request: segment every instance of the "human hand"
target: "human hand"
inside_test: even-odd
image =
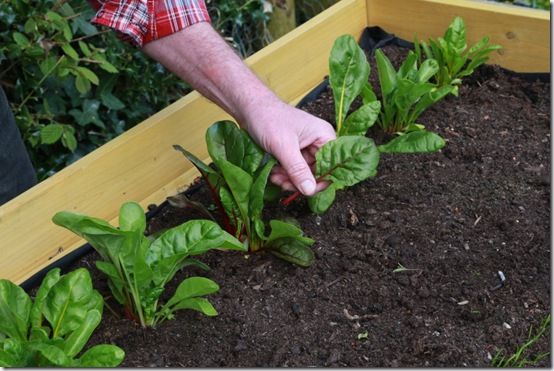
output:
[[[315,164],[315,155],[318,149],[329,141],[336,138],[335,131],[329,123],[299,109],[293,107],[283,102],[279,101],[266,105],[260,106],[253,112],[243,125],[257,143],[266,151],[270,153],[278,160],[279,164],[274,168],[270,177],[271,181],[285,190],[294,191],[298,190],[305,195],[312,195],[327,187],[328,182],[317,182],[312,172]]]

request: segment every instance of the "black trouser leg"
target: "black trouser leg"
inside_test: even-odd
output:
[[[4,203],[30,188],[37,183],[37,177],[15,122],[14,116],[11,111],[5,93],[0,86],[0,205]]]

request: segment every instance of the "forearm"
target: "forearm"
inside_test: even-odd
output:
[[[208,23],[202,22],[174,34],[147,44],[143,49],[146,53],[161,63],[174,73],[190,84],[203,95],[218,105],[231,115],[243,126],[253,121],[255,113],[262,102],[264,106],[274,103],[278,105],[282,103],[274,93],[265,86],[234,52]]]

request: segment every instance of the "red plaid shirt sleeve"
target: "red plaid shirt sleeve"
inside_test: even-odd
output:
[[[96,16],[90,21],[94,24],[106,26],[115,30],[123,40],[131,42],[140,47],[149,42],[172,34],[198,22],[211,22],[204,0],[88,0],[97,12]]]

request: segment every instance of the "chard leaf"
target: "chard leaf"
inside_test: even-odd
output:
[[[467,46],[466,41],[466,28],[463,19],[460,17],[456,17],[453,21],[449,26],[444,36],[444,40],[453,47],[457,54],[461,53],[465,50]]]
[[[261,163],[264,153],[258,145],[251,139],[247,133],[240,129],[232,121],[220,121],[212,125],[206,133],[206,142],[210,156],[215,163],[219,166],[219,162],[224,160],[240,168],[251,175],[257,170]]]
[[[385,105],[388,98],[392,92],[396,89],[397,83],[397,75],[395,70],[390,61],[382,51],[380,48],[375,51],[375,55],[381,89],[382,98]]]
[[[212,249],[220,248],[245,251],[242,243],[224,231],[216,223],[206,220],[193,220],[168,230],[152,243],[145,256],[145,261],[152,270],[156,284],[167,282],[185,260],[189,256],[201,254]]]
[[[192,277],[186,279],[180,284],[176,290],[174,295],[170,298],[166,305],[171,307],[184,300],[192,298],[200,297],[214,293],[219,291],[219,285],[213,281],[207,278],[203,277]]]
[[[367,83],[370,71],[370,67],[363,51],[358,45],[355,40],[351,35],[343,35],[336,39],[332,48],[329,60],[329,82],[333,92],[335,107],[337,129],[340,129],[351,105],[355,98],[360,94]]]
[[[99,324],[102,316],[99,310],[94,309],[89,311],[80,326],[68,336],[65,342],[64,353],[69,357],[73,357],[77,355],[83,348],[96,328]]]
[[[397,90],[393,96],[393,102],[396,106],[398,111],[406,111],[410,109],[421,97],[435,89],[435,85],[428,83],[417,83],[407,80],[399,80]]]
[[[54,223],[68,229],[74,233],[88,241],[99,254],[106,260],[117,261],[117,257],[125,242],[129,238],[132,233],[120,230],[112,226],[105,221],[97,218],[90,217],[77,213],[63,211],[57,213],[52,219]]]
[[[88,350],[79,358],[78,363],[78,367],[102,367],[106,368],[117,367],[124,360],[125,353],[122,349],[118,347],[113,345],[101,344],[93,347]]]
[[[279,258],[302,267],[308,267],[313,263],[314,257],[313,252],[309,246],[294,238],[285,237],[283,238],[279,238],[271,242],[268,246],[270,252]]]
[[[336,195],[336,189],[335,184],[332,183],[324,190],[309,198],[308,199],[308,204],[311,211],[319,215],[325,213],[333,203],[335,199]]]
[[[230,221],[233,223],[238,223],[241,215],[238,206],[235,201],[231,193],[227,187],[223,186],[219,188],[219,197],[225,211],[229,217]],[[238,224],[234,226],[238,229]]]
[[[444,147],[445,142],[438,134],[424,130],[417,131],[413,131],[395,138],[387,143],[383,145],[378,146],[379,151],[385,153],[427,153],[434,152]]]
[[[365,104],[348,116],[338,135],[338,136],[357,135],[364,135],[367,131],[376,121],[380,113],[381,105],[379,101],[375,101],[370,103]]]
[[[243,221],[246,223],[249,219],[249,214],[250,194],[253,183],[253,177],[241,168],[225,160],[218,160],[217,164],[220,169],[227,184],[228,185],[239,210]]]
[[[56,346],[45,343],[29,343],[28,345],[30,349],[38,352],[47,362],[41,361],[37,362],[39,367],[51,366],[64,367],[68,367],[72,365],[72,360],[65,354],[63,350]]]
[[[43,279],[41,284],[35,296],[34,302],[31,309],[30,316],[30,323],[32,328],[40,328],[42,324],[42,308],[46,297],[51,288],[58,282],[60,278],[60,274],[61,270],[59,268],[55,268],[50,270]]]
[[[256,218],[260,217],[263,209],[264,203],[264,196],[268,178],[271,171],[276,162],[272,157],[265,165],[260,172],[253,183],[250,191],[249,212],[250,218]]]
[[[194,297],[195,298],[186,299],[179,302],[171,309],[175,310],[184,309],[189,309],[197,311],[202,313],[208,316],[215,316],[218,314],[212,304],[208,300],[204,298]]]
[[[312,245],[315,241],[312,239],[303,236],[303,231],[299,227],[287,222],[275,219],[270,221],[270,225],[271,231],[269,236],[267,239],[267,244],[271,244],[275,241],[279,239],[286,238],[292,238],[297,240],[301,242],[306,245]]]
[[[436,60],[432,59],[426,59],[422,64],[419,69],[417,73],[416,82],[420,83],[424,83],[426,82],[439,71],[439,66]]]
[[[119,229],[125,231],[134,232],[141,235],[144,233],[146,226],[146,219],[144,211],[142,207],[138,203],[134,202],[126,202],[121,206],[119,216]]]
[[[351,186],[376,174],[379,160],[379,152],[372,139],[361,136],[344,136],[336,139],[325,144],[316,154],[316,175],[341,186]]]
[[[45,300],[43,310],[43,314],[50,324],[53,330],[52,337],[62,337],[78,328],[85,318],[89,309],[90,302],[93,298],[93,291],[91,278],[87,270],[82,267],[61,277],[59,281],[51,288]]]
[[[364,105],[371,103],[377,100],[377,98],[369,82],[365,83],[360,94]]]
[[[96,261],[95,264],[98,269],[108,277],[108,284],[113,295],[116,300],[121,304],[125,304],[126,299],[124,294],[125,290],[125,278],[121,276],[115,266],[111,263],[104,261]]]
[[[27,333],[29,326],[29,319],[32,305],[31,300],[24,290],[10,281],[5,279],[0,279],[0,333],[16,340],[23,341],[27,340]]]
[[[15,353],[4,350],[0,347],[0,367],[5,368],[21,367],[25,367],[26,366],[24,362],[21,358],[19,354],[15,354]]]
[[[413,79],[416,75],[418,71],[417,68],[417,56],[415,52],[410,51],[404,62],[402,64],[396,76],[400,79]]]
[[[178,151],[182,153],[199,171],[203,176],[209,174],[215,175],[218,176],[217,172],[210,167],[201,160],[191,153],[179,145],[173,145],[173,148]]]

